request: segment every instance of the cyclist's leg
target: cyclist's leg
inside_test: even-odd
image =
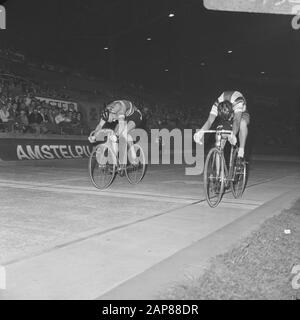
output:
[[[136,127],[136,125],[134,121],[129,121],[127,125],[127,144],[128,142],[129,149],[131,153],[131,159],[134,161],[136,158],[136,153],[134,148],[132,148],[133,144],[133,139],[131,135],[130,134]]]
[[[138,110],[136,110],[132,115],[127,118],[127,123],[125,133],[124,131],[124,136],[127,142],[131,153],[130,155],[133,162],[135,161],[137,157],[136,153],[135,148],[132,147],[134,143],[131,135],[130,134],[133,130],[139,127],[142,121],[142,115],[140,111]]]
[[[113,150],[116,156],[117,154],[118,156],[118,142],[116,136],[117,138],[117,134],[119,129],[119,124],[117,124],[114,130],[115,136],[110,138],[111,143]]]
[[[126,149],[128,145],[131,152],[131,159],[136,159],[136,154],[134,148],[131,148],[132,145],[133,147],[133,139],[131,135],[130,136],[130,132],[136,128],[136,125],[134,121],[131,120],[126,123],[125,128],[122,132],[119,132],[119,126],[117,125],[115,129],[115,132],[118,136],[119,134],[119,143],[121,143],[119,147],[121,148],[120,151],[121,153],[120,158],[121,164],[122,162],[127,160],[124,157],[126,153],[124,154],[125,149]]]
[[[239,146],[238,157],[243,158],[244,156],[244,151],[248,134],[248,126],[250,122],[250,116],[248,112],[244,112],[241,119],[239,133]]]

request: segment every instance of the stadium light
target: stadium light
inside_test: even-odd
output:
[[[150,37],[149,37],[145,40],[150,41],[153,39]]]
[[[169,18],[173,18],[175,15],[175,13],[171,12],[170,12],[168,16]]]
[[[234,51],[231,50],[228,50],[227,53],[230,54]]]
[[[108,50],[109,48],[108,47],[104,47],[104,50]]]

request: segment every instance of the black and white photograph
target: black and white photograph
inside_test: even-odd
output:
[[[200,318],[202,302],[212,300],[300,300],[300,0],[7,0],[0,3],[0,303],[9,300],[73,300],[94,301],[97,307],[97,319],[160,317]]]

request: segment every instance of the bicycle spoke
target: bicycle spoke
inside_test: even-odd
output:
[[[223,170],[224,168],[223,159],[219,152],[215,147],[209,153],[206,160],[205,164],[204,175],[204,185],[205,193],[208,204],[212,207],[216,207],[219,203],[222,197],[224,188],[224,181]]]
[[[104,189],[108,187],[112,182],[115,176],[116,165],[114,162],[114,157],[112,151],[108,148],[104,148],[100,146],[95,149],[92,153],[90,157],[89,166],[89,171],[91,179],[93,183],[96,187],[100,189]]]
[[[128,152],[128,163],[125,170],[126,175],[128,180],[131,184],[135,184],[139,183],[142,179],[145,173],[146,165],[145,157],[144,153],[142,149],[139,145],[136,144],[130,147],[135,149],[130,149]]]
[[[235,150],[233,157],[233,169],[231,185],[231,189],[234,197],[239,199],[242,195],[244,191],[246,185],[247,173],[246,163],[242,163],[239,165],[237,165],[237,150]]]

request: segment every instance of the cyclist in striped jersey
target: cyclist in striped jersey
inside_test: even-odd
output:
[[[219,97],[213,105],[208,118],[201,130],[209,130],[212,125],[217,117],[221,120],[221,125],[227,130],[229,129],[233,131],[233,135],[229,138],[229,142],[234,145],[236,144],[237,140],[236,135],[239,134],[239,144],[238,157],[243,160],[244,156],[244,151],[246,143],[248,132],[248,126],[250,122],[250,116],[247,110],[246,100],[242,94],[238,91],[224,91]],[[195,142],[200,143],[204,133],[199,130],[194,136]]]
[[[110,123],[118,121],[118,123],[114,130],[116,135],[119,136],[125,134],[125,130],[128,133],[134,129],[139,127],[142,121],[142,115],[139,109],[131,102],[127,100],[117,100],[108,104],[102,113],[100,117],[100,121],[95,130],[94,129],[95,134],[102,129],[106,122]]]
[[[96,128],[90,135],[88,139],[92,143],[97,141],[97,135],[103,128],[106,123],[111,123],[118,122],[114,130],[116,136],[125,138],[131,147],[133,144],[133,140],[130,134],[131,131],[139,127],[142,121],[142,115],[139,109],[131,102],[127,100],[117,100],[108,104],[102,113],[100,119],[100,121]],[[118,148],[116,140],[112,140],[115,153],[117,153]],[[135,161],[136,156],[134,148],[130,148],[132,153],[132,157]]]

